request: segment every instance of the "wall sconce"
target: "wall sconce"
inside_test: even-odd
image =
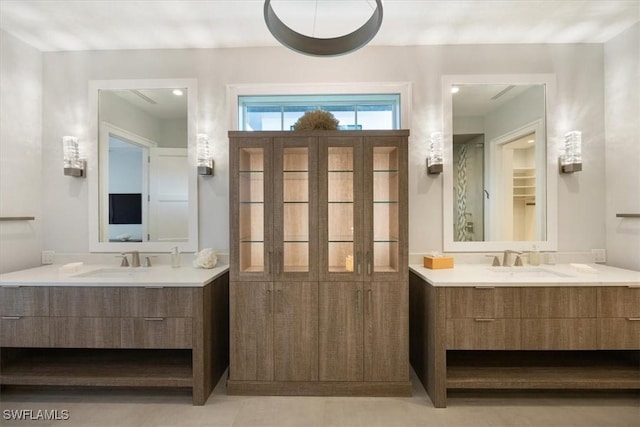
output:
[[[63,146],[64,170],[64,175],[76,177],[85,177],[85,161],[80,158],[80,152],[78,138],[71,136],[62,136]]]
[[[431,135],[427,160],[427,168],[428,174],[440,174],[443,170],[443,151],[442,132],[432,132]]]
[[[572,131],[565,134],[564,154],[560,156],[559,162],[560,166],[560,173],[571,173],[583,170],[582,169],[582,159],[581,154],[582,144],[581,131]]]
[[[198,175],[206,175],[210,176],[214,175],[214,162],[211,154],[208,135],[204,134],[198,134],[197,139],[197,159]]]

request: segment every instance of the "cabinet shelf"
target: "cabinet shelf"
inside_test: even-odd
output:
[[[397,239],[374,239],[374,243],[397,243],[400,241]]]
[[[264,172],[264,170],[240,170],[239,173],[242,174],[263,174]]]
[[[283,204],[309,204],[309,201],[284,201]]]
[[[372,172],[377,173],[396,173],[399,171],[396,169],[389,169],[387,170],[381,169],[379,170],[375,170]]]
[[[285,243],[304,243],[308,244],[309,242],[309,240],[307,239],[303,240],[295,239],[290,239],[286,238],[282,241]]]
[[[244,239],[240,239],[240,243],[264,243],[264,240],[260,240]]]
[[[351,170],[329,170],[328,173],[352,173],[355,171]]]
[[[447,351],[447,389],[454,389],[627,389],[636,389],[640,387],[640,363],[637,352],[627,351],[457,351]]]
[[[148,387],[193,387],[192,362],[191,350],[115,350],[97,349],[93,350],[83,349],[27,349],[19,358],[3,365],[0,383],[6,385],[123,386]]]
[[[352,204],[355,202],[351,201],[330,201],[327,203],[332,204]]]
[[[380,200],[378,201],[374,200],[373,203],[376,204],[397,204],[398,202],[399,201],[395,201],[391,200],[387,201]]]

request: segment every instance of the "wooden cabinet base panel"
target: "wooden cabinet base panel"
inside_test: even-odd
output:
[[[191,351],[160,351],[138,350],[127,351],[89,350],[31,349],[22,353],[17,360],[4,361],[0,375],[0,384],[4,385],[91,386],[110,386],[117,387],[124,386],[147,387],[193,387],[193,378],[191,360]]]
[[[228,380],[227,385],[227,394],[233,395],[312,396],[366,396],[389,397],[408,397],[412,395],[412,387],[410,381],[402,382],[282,382],[236,381]]]

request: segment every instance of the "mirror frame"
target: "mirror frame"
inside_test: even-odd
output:
[[[198,250],[198,208],[197,141],[197,79],[130,79],[125,80],[89,80],[88,122],[87,161],[87,176],[89,187],[89,252],[122,252],[134,250],[148,252],[170,252],[173,247],[177,246],[181,252],[194,252]],[[187,143],[188,165],[188,240],[184,242],[106,242],[100,241],[100,229],[99,158],[99,90],[154,89],[169,89],[177,87],[187,88]]]
[[[557,139],[552,131],[550,118],[554,116],[555,74],[520,74],[494,75],[442,75],[443,141],[444,146],[443,155],[443,252],[499,252],[508,249],[523,251],[530,251],[536,244],[541,251],[557,251],[558,193],[557,187],[558,183],[558,151],[555,143]],[[545,113],[543,127],[546,145],[546,154],[546,241],[482,241],[462,242],[454,241],[453,222],[453,96],[450,89],[454,85],[469,85],[472,84],[503,84],[526,85],[541,84],[545,86]]]

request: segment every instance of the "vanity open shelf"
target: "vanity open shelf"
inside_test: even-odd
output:
[[[446,381],[447,389],[622,389],[640,389],[640,352],[631,350],[621,351],[475,351],[447,350],[447,372]]]
[[[3,349],[0,382],[5,385],[85,386],[132,387],[193,387],[192,350],[135,350],[23,348],[21,349]]]

